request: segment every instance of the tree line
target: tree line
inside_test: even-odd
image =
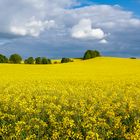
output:
[[[21,56],[18,54],[12,54],[8,59],[6,56],[2,54],[0,54],[0,63],[8,63],[17,64],[21,64],[23,60]],[[24,60],[24,64],[52,64],[52,63],[51,59],[45,58],[47,57],[40,57],[32,58],[34,57],[30,57]],[[83,58],[81,59],[85,60],[101,56],[100,52],[96,50],[87,50],[84,54]],[[73,60],[69,58],[62,58],[61,61],[61,63],[64,63],[73,62]],[[54,64],[57,64],[57,62],[54,62]]]

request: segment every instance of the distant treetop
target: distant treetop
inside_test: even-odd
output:
[[[12,54],[9,59],[10,63],[19,64],[21,63],[22,59],[22,57],[18,54]]]
[[[87,50],[85,53],[83,58],[84,60],[93,58],[101,56],[100,52],[96,50]]]
[[[69,58],[62,58],[61,63],[65,63],[72,62],[74,61]]]
[[[8,58],[5,56],[1,54],[0,55],[0,63],[8,63]]]

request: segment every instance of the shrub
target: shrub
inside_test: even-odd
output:
[[[60,62],[56,61],[54,61],[54,64],[60,64]]]
[[[19,64],[21,63],[22,59],[22,57],[18,54],[12,54],[9,59],[10,63]]]
[[[130,57],[130,59],[137,59],[134,57]]]
[[[27,58],[29,59],[25,59],[24,63],[27,64],[34,64],[34,58],[32,57]]]
[[[99,51],[95,50],[87,50],[85,53],[83,58],[84,60],[93,58],[101,56]]]
[[[8,63],[8,58],[5,56],[1,54],[0,55],[0,63]]]
[[[35,58],[35,63],[38,64],[52,64],[50,59],[45,58],[47,57],[40,58],[42,57],[39,57]]]
[[[69,58],[62,58],[61,63],[65,63],[72,62],[74,61]]]
[[[47,57],[43,57],[41,63],[44,64],[51,64],[51,60],[46,58]]]
[[[35,57],[35,63],[37,64],[41,64],[42,62],[42,61],[41,57],[37,57],[36,59]]]

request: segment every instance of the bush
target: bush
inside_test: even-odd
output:
[[[69,58],[62,58],[61,63],[65,63],[72,62],[74,61]]]
[[[8,58],[5,56],[1,54],[0,55],[0,63],[8,63]]]
[[[42,57],[39,57],[35,58],[35,63],[38,64],[52,64],[50,59],[45,58],[47,57],[40,58]]]
[[[60,64],[62,62],[54,61],[54,64]]]
[[[27,58],[29,59],[25,59],[24,63],[27,64],[34,64],[34,58],[32,57]]]
[[[47,57],[43,57],[41,63],[44,64],[51,64],[51,60],[46,58]]]
[[[42,62],[42,61],[41,57],[37,57],[36,59],[35,57],[35,64],[41,64]]]
[[[130,59],[137,59],[134,57],[130,57]]]
[[[21,63],[22,59],[22,57],[18,54],[12,54],[9,59],[10,63],[19,64]]]
[[[83,58],[84,60],[93,58],[101,56],[100,52],[96,50],[87,50],[85,53]]]

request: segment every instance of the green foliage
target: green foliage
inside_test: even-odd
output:
[[[36,59],[35,57],[35,64],[41,64],[42,62],[42,61],[41,57],[37,57]]]
[[[59,64],[61,62],[54,61],[54,64]]]
[[[87,50],[85,53],[83,58],[84,60],[93,58],[101,56],[100,52],[96,50]]]
[[[21,63],[22,59],[22,57],[18,54],[12,54],[9,59],[10,63],[19,64]]]
[[[0,55],[0,63],[8,63],[8,58],[5,56],[1,54]]]
[[[25,59],[24,63],[27,64],[34,64],[34,58],[32,57],[27,58],[29,59]]]
[[[130,59],[137,59],[134,57],[130,57]]]
[[[35,58],[35,63],[38,64],[52,64],[51,60],[46,58],[47,57],[40,58],[42,57],[39,57]]]
[[[43,57],[41,61],[42,64],[51,64],[51,60],[46,58],[47,57]]]
[[[62,58],[61,63],[65,63],[72,62],[74,61],[69,58]]]

